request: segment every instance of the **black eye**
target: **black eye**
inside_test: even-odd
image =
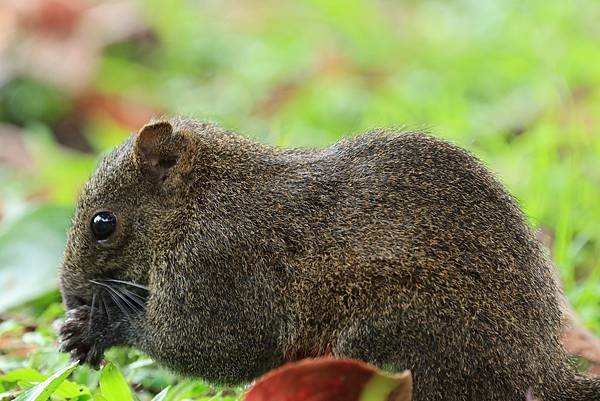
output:
[[[107,211],[103,211],[95,214],[91,221],[91,229],[94,236],[97,240],[103,240],[107,239],[110,235],[114,233],[117,223],[117,219],[114,213]]]

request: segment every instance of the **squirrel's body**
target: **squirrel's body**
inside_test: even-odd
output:
[[[559,340],[563,315],[553,271],[515,201],[475,158],[453,145],[421,134],[396,135],[380,132],[349,139],[323,150],[277,150],[190,119],[150,124],[106,158],[82,194],[65,255],[61,285],[70,316],[63,329],[64,347],[82,360],[97,364],[106,347],[119,344],[136,345],[173,370],[225,383],[248,381],[289,360],[329,354],[360,359],[394,370],[411,369],[415,384],[414,400],[522,400],[530,387],[542,400],[600,400],[600,381],[577,376],[569,366]],[[116,214],[116,232],[98,243],[90,233],[90,218],[100,209]],[[137,300],[144,299],[144,308],[134,305],[122,312],[107,294],[115,289],[137,293]],[[110,279],[143,284],[149,291],[137,289]],[[93,298],[104,299],[104,310],[94,305]]]

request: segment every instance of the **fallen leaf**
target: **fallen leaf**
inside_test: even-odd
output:
[[[569,354],[579,356],[589,361],[592,365],[589,371],[592,374],[600,375],[600,340],[590,331],[581,325],[573,322],[567,329],[563,335],[562,342]]]
[[[0,12],[0,21],[11,22],[10,29],[4,29],[10,37],[10,41],[0,40],[0,61],[8,60],[5,67],[0,62],[0,73],[3,66],[7,76],[2,78],[7,80],[12,76],[24,74],[55,86],[70,94],[78,95],[87,89],[96,73],[102,50],[106,45],[132,36],[148,29],[138,8],[129,1],[99,2],[82,2],[78,0],[11,0],[2,5]]]
[[[412,397],[412,378],[409,371],[396,374],[384,372],[366,363],[349,359],[320,358],[316,359],[307,359],[297,362],[287,364],[264,375],[256,382],[244,397],[244,401],[410,401]]]
[[[25,357],[29,356],[32,352],[36,350],[36,346],[31,344],[26,344],[22,341],[21,336],[17,336],[10,334],[6,334],[1,336],[0,337],[0,349],[4,355],[7,355],[15,357]]]
[[[35,163],[33,158],[24,140],[24,134],[21,128],[8,124],[0,124],[0,147],[0,164],[10,167],[17,170],[24,170],[29,171],[34,169]]]
[[[32,6],[24,16],[26,24],[32,28],[38,30],[42,33],[51,34],[62,36],[71,34],[76,28],[85,10],[85,4],[77,0],[46,0],[39,2],[33,2]]]

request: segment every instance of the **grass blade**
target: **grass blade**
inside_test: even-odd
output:
[[[46,401],[56,390],[61,384],[71,373],[75,369],[79,362],[74,362],[64,368],[56,372],[45,380],[32,388],[19,395],[14,401]]]
[[[170,387],[168,387],[164,389],[154,397],[151,401],[163,401],[165,398],[167,394]]]
[[[120,371],[113,363],[109,362],[104,367],[101,372],[99,382],[102,395],[107,401],[133,401],[131,392],[127,383]]]

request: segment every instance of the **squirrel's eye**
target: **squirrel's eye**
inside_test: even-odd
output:
[[[107,239],[110,235],[114,233],[117,223],[117,219],[114,213],[107,211],[102,211],[97,213],[92,217],[91,224],[91,229],[93,234],[98,241]]]

